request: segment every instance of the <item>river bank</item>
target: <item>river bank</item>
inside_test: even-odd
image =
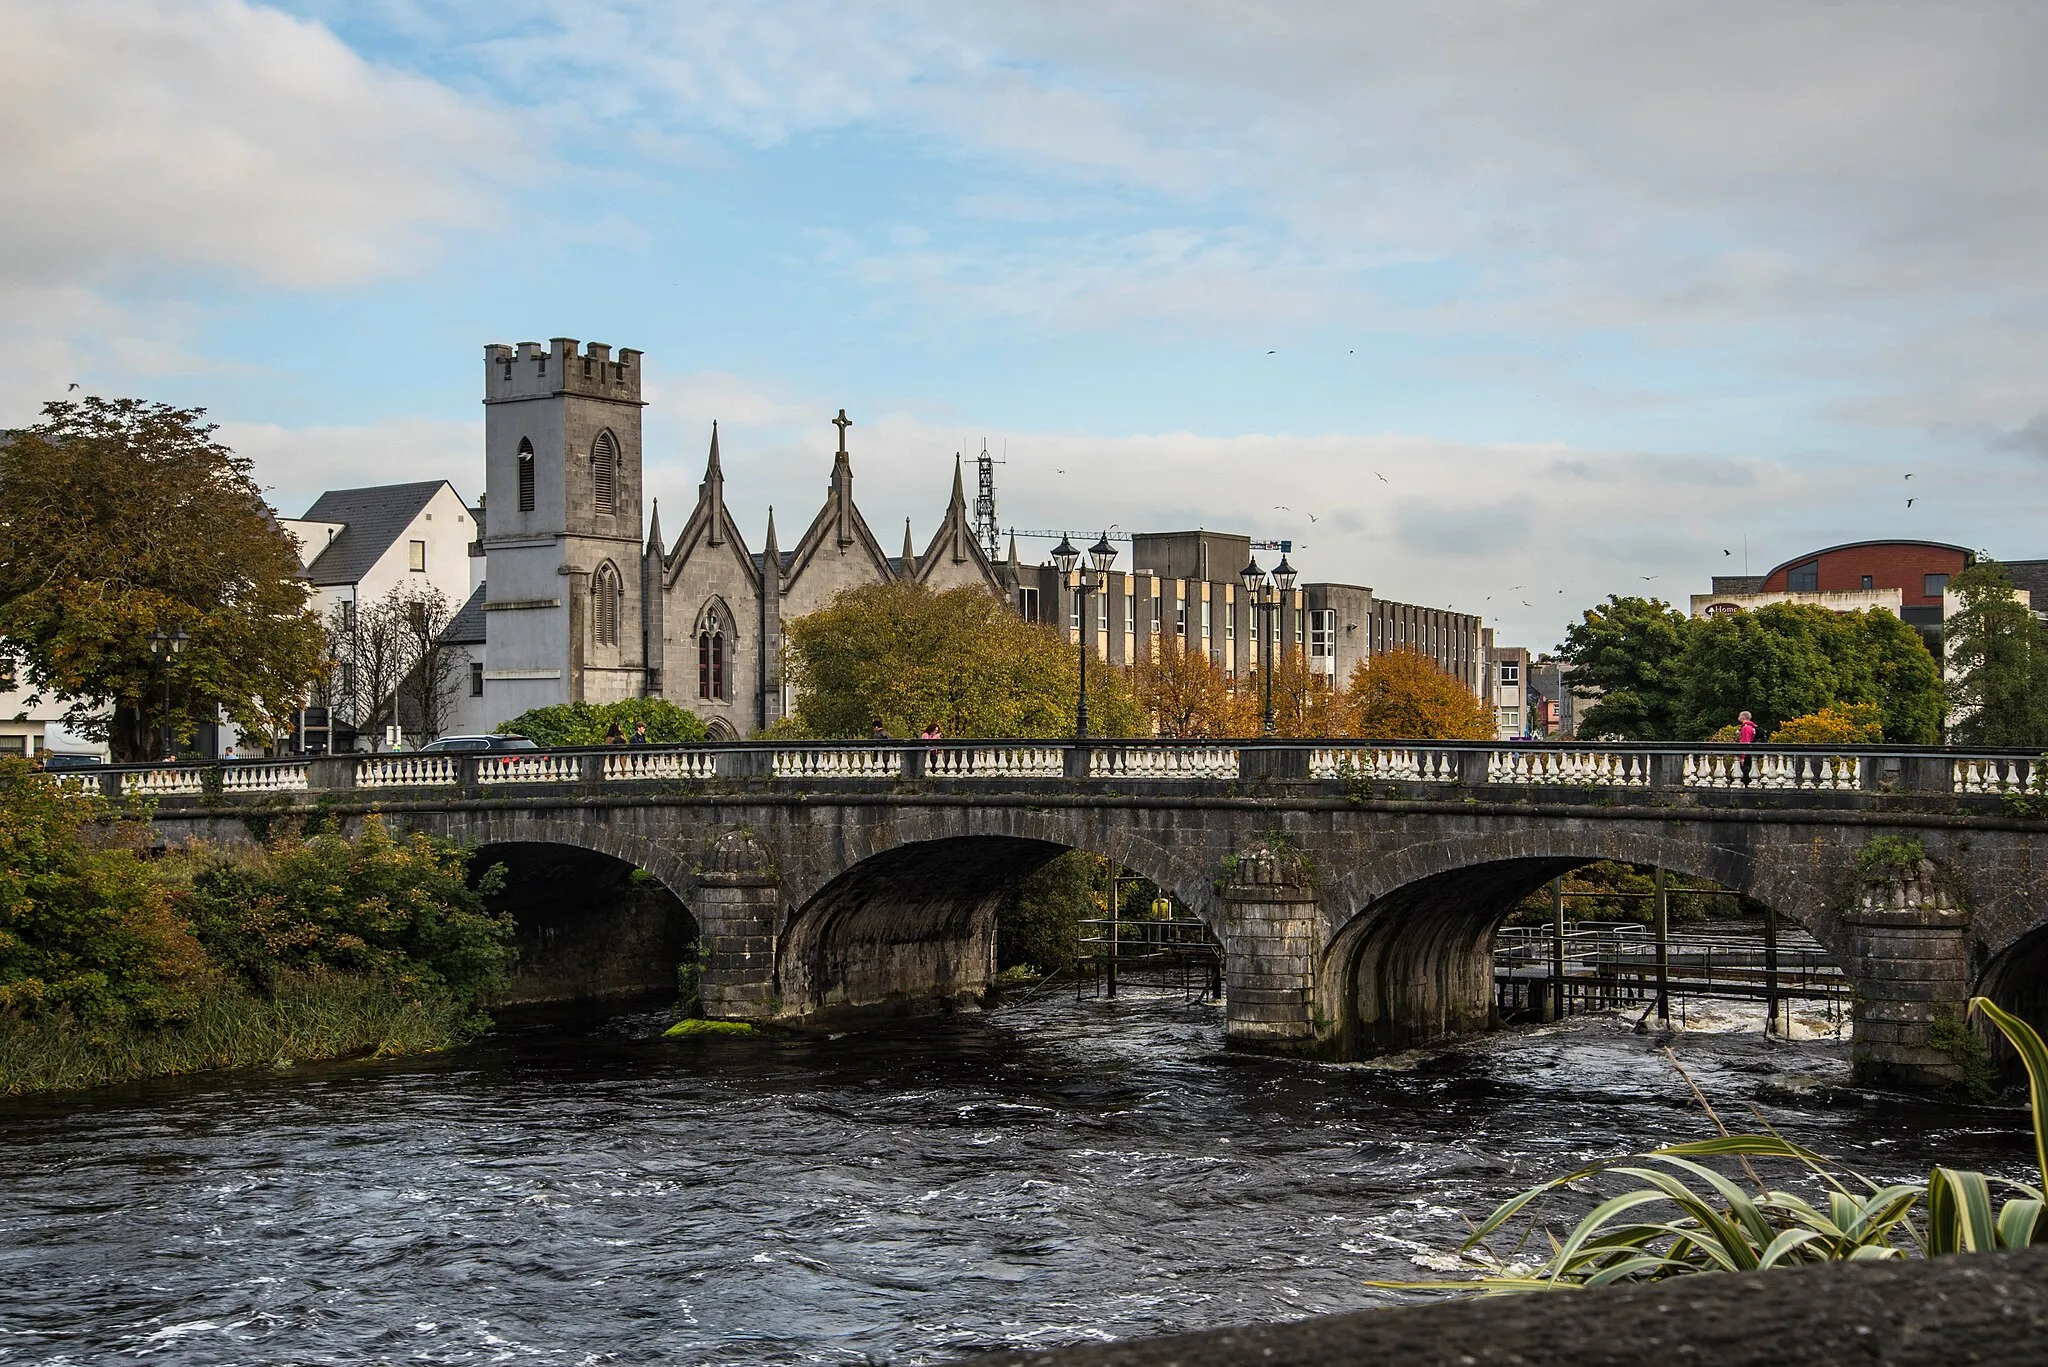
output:
[[[1079,1002],[1057,991],[1008,1010],[903,1021],[870,1033],[658,1040],[668,1015],[510,1017],[493,1035],[443,1054],[137,1082],[99,1092],[12,1102],[1,1117],[0,1227],[10,1231],[12,1276],[0,1288],[5,1347],[24,1363],[144,1353],[160,1363],[654,1360],[683,1363],[936,1362],[977,1351],[1088,1342],[1396,1303],[1366,1281],[1426,1277],[1485,1209],[1532,1181],[1588,1159],[1707,1129],[1657,1040],[1614,1018],[1586,1018],[1366,1067],[1226,1053],[1218,1009],[1155,996]],[[1847,1047],[1730,1030],[1667,1041],[1714,1102],[1736,1112],[1758,1097],[1775,1125],[1876,1175],[1922,1175],[1932,1160],[2023,1176],[2032,1164],[2023,1121],[1877,1096],[1846,1101]]]

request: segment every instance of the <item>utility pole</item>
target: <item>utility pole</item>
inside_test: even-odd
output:
[[[1668,911],[1665,870],[1660,866],[1654,872],[1654,891],[1653,930],[1655,942],[1656,1000],[1656,1012],[1660,1027],[1668,1029],[1670,1017],[1669,969],[1670,965]]]

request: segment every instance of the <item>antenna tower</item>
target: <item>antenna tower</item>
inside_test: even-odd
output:
[[[997,516],[994,475],[994,466],[1000,462],[991,457],[985,441],[978,459],[978,491],[975,507],[975,535],[983,545],[989,560],[993,563],[1003,559]]]

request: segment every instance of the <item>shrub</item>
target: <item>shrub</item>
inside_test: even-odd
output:
[[[1891,835],[1880,835],[1870,839],[1856,852],[1857,871],[1865,882],[1884,882],[1909,876],[1916,872],[1925,858],[1924,848],[1918,839]]]
[[[1844,745],[1877,744],[1884,740],[1884,719],[1882,709],[1877,703],[1834,703],[1818,711],[1792,718],[1782,723],[1769,737],[1772,742],[1788,744]]]
[[[631,739],[636,723],[645,721],[650,742],[662,744],[694,743],[708,740],[708,728],[697,716],[664,699],[636,698],[601,704],[577,702],[532,709],[496,727],[497,733],[524,736],[545,747],[605,745],[609,729],[616,723],[621,733]]]

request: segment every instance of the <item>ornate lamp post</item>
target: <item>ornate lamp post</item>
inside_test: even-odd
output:
[[[1053,552],[1053,559],[1060,572],[1063,584],[1075,593],[1074,616],[1079,625],[1079,695],[1077,699],[1076,740],[1086,740],[1088,732],[1087,694],[1086,689],[1087,661],[1091,651],[1087,615],[1087,598],[1104,582],[1117,555],[1115,548],[1109,543],[1105,531],[1088,551],[1089,564],[1075,573],[1081,565],[1081,554],[1065,535]]]
[[[1259,641],[1263,679],[1263,733],[1269,737],[1276,733],[1276,725],[1272,694],[1273,658],[1277,652],[1279,640],[1278,616],[1282,602],[1293,591],[1297,574],[1284,556],[1269,578],[1254,559],[1241,571],[1240,579],[1258,617]],[[1272,627],[1269,646],[1265,626],[1269,619]]]
[[[190,637],[181,628],[167,633],[161,630],[155,631],[147,638],[151,652],[161,660],[164,692],[163,747],[166,758],[174,754],[174,735],[171,723],[171,687],[169,671],[171,662],[184,648]]]

